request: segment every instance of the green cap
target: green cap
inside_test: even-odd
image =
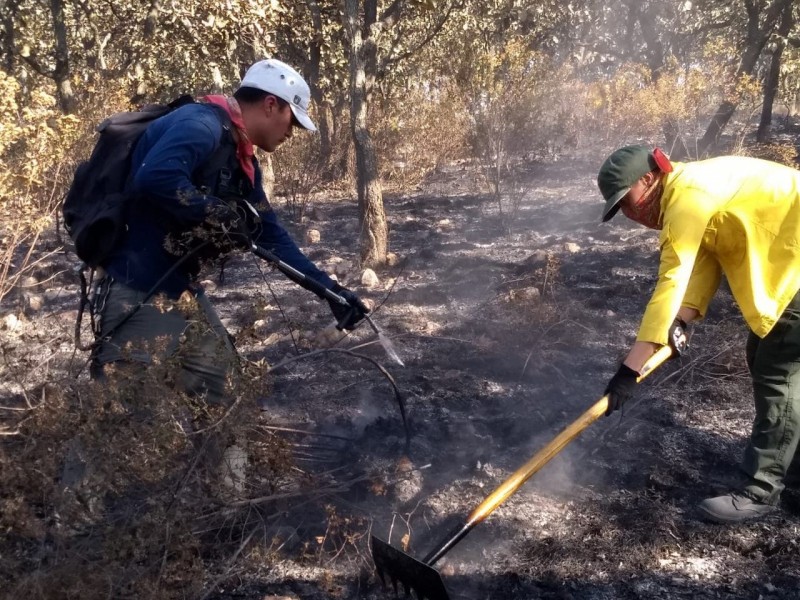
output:
[[[603,223],[609,220],[618,212],[620,201],[630,189],[635,182],[649,172],[657,168],[657,164],[648,147],[640,145],[632,145],[618,149],[609,156],[600,168],[597,182],[605,201],[602,219]]]

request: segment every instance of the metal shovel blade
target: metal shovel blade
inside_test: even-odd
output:
[[[396,596],[398,592],[398,584],[403,586],[405,596],[409,596],[412,589],[419,600],[449,600],[449,596],[438,571],[432,567],[414,558],[374,536],[371,536],[372,556],[381,582],[385,587],[387,577],[392,583]]]

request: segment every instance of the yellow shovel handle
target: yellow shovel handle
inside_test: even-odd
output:
[[[515,472],[477,507],[470,514],[467,527],[472,526],[482,521],[555,456],[570,442],[586,428],[607,411],[609,399],[605,394],[604,396],[567,427],[527,462]],[[640,382],[672,355],[672,349],[668,345],[662,347],[647,361],[637,382]]]

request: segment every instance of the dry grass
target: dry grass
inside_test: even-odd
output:
[[[229,406],[213,406],[182,393],[169,383],[175,379],[176,365],[168,361],[147,369],[116,369],[105,384],[48,375],[46,381],[28,382],[27,394],[5,395],[1,411],[7,431],[0,456],[0,526],[4,531],[0,580],[11,597],[46,598],[196,598],[219,567],[253,532],[264,528],[263,513],[256,514],[242,498],[250,497],[268,498],[290,485],[302,493],[290,476],[291,454],[282,439],[260,428],[255,399],[268,391],[267,365],[248,363],[242,375],[229,380],[228,397],[236,400]],[[238,491],[225,484],[221,452],[234,442],[248,453],[245,487]],[[7,361],[5,375],[12,376],[8,368],[26,369],[24,361]]]
[[[770,143],[754,143],[744,147],[741,153],[745,155],[772,161],[792,167],[797,168],[799,155],[796,146],[792,144]]]

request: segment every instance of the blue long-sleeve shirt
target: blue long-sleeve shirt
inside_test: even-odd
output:
[[[165,245],[168,236],[190,231],[205,221],[211,206],[218,203],[218,199],[198,189],[192,179],[223,142],[223,135],[229,135],[225,130],[215,107],[205,104],[190,104],[179,108],[149,125],[134,149],[128,189],[133,199],[127,222],[127,231],[123,242],[103,266],[111,276],[125,285],[144,292],[162,292],[175,299],[189,286],[195,275],[189,261],[180,265],[156,287],[157,282],[179,261],[180,256],[168,251]],[[259,210],[261,225],[255,243],[272,251],[282,260],[308,277],[328,288],[333,287],[334,281],[310,261],[299,249],[270,207],[262,187],[262,172],[254,157],[255,171],[254,189],[247,200],[254,206],[267,208]]]

